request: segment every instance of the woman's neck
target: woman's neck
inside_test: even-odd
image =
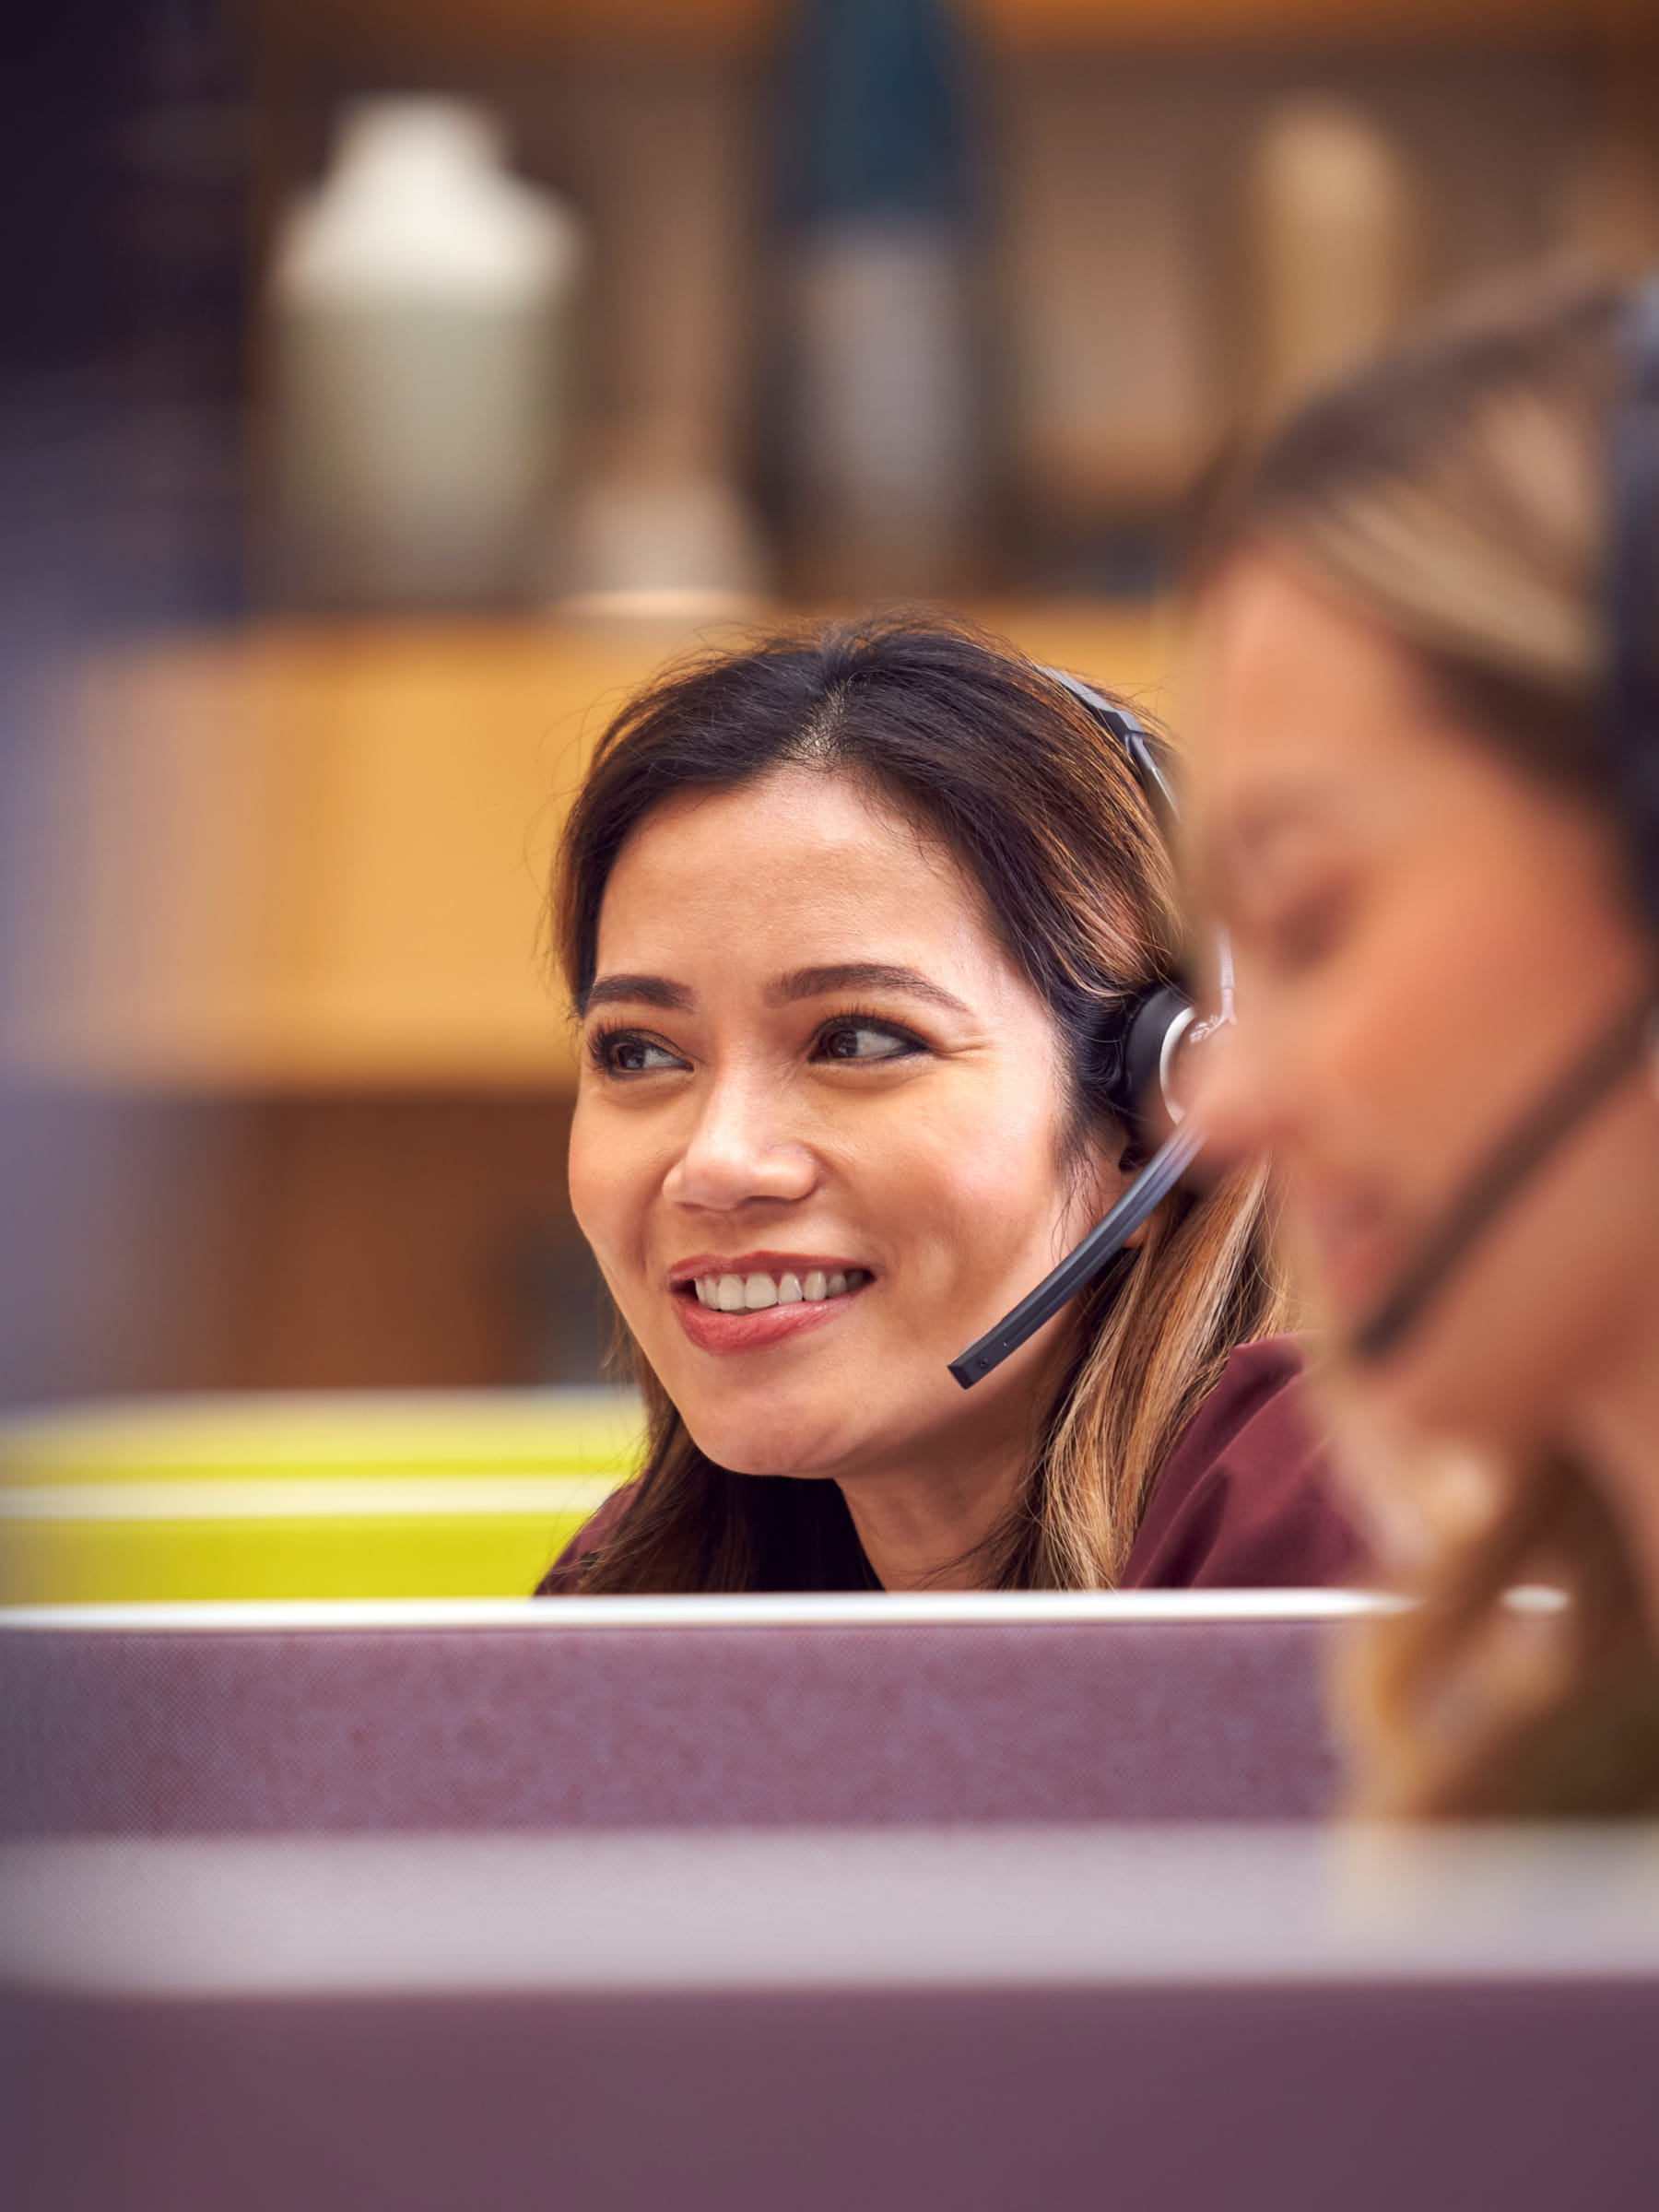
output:
[[[1025,1478],[1024,1454],[1012,1452],[944,1471],[841,1479],[840,1485],[868,1564],[883,1589],[891,1592],[923,1589],[957,1590],[982,1587],[984,1568],[975,1554],[1014,1506]]]
[[[989,1384],[979,1386],[968,1400],[950,1391],[942,1420],[861,1470],[837,1469],[835,1475],[869,1567],[884,1591],[963,1590],[985,1587],[988,1562],[982,1549],[1023,1500],[1043,1422],[1077,1359],[1075,1320],[1068,1316],[1017,1352]]]

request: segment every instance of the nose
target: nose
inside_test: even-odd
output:
[[[1227,1023],[1213,1032],[1193,1056],[1194,1064],[1189,1077],[1189,1112],[1205,1135],[1206,1153],[1218,1165],[1234,1166],[1271,1156],[1284,1136],[1287,1124],[1278,1070],[1269,1064],[1261,1036],[1245,1018]]]
[[[706,1093],[688,1139],[665,1178],[664,1192],[669,1202],[711,1212],[729,1212],[755,1203],[792,1203],[808,1195],[818,1182],[815,1156],[784,1124],[782,1100],[761,1081],[735,1075],[712,1085]]]

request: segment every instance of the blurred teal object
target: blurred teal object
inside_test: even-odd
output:
[[[862,597],[945,594],[971,587],[978,568],[986,472],[980,333],[973,305],[971,68],[963,32],[941,0],[807,0],[796,18],[784,65],[781,191],[791,263],[786,468],[802,533],[801,582],[809,594]]]
[[[790,121],[785,157],[785,210],[791,221],[804,228],[862,218],[920,218],[959,223],[966,216],[969,197],[969,73],[963,42],[952,12],[939,0],[807,0],[798,12],[786,62],[784,91]]]

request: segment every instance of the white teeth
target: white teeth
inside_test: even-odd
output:
[[[730,1274],[694,1278],[691,1286],[700,1303],[705,1308],[733,1313],[768,1310],[774,1305],[824,1301],[860,1288],[869,1280],[868,1270],[855,1269],[829,1271],[811,1269],[803,1277],[787,1272],[778,1277],[759,1271],[745,1277]]]

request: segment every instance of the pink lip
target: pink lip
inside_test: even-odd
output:
[[[684,1332],[695,1347],[721,1357],[762,1350],[827,1324],[864,1295],[869,1284],[833,1299],[771,1307],[751,1312],[727,1313],[702,1306],[689,1287],[698,1277],[724,1274],[767,1273],[771,1275],[845,1272],[860,1264],[828,1255],[759,1252],[734,1255],[700,1254],[675,1265],[669,1273],[672,1304]]]
[[[1368,1196],[1325,1190],[1301,1193],[1301,1222],[1327,1295],[1340,1311],[1356,1312],[1366,1307],[1399,1265],[1398,1240],[1393,1223],[1381,1206]]]

